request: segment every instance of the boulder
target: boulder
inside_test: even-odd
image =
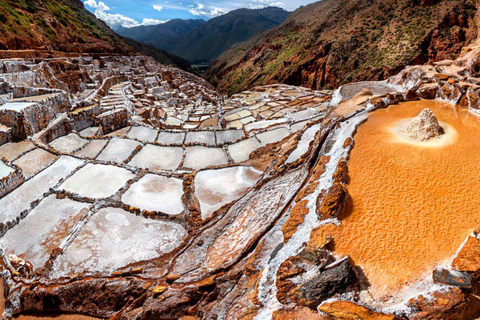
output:
[[[435,283],[440,283],[454,286],[459,287],[464,289],[468,289],[472,288],[472,276],[467,273],[454,270],[450,270],[441,268],[438,268],[433,271],[433,279]]]

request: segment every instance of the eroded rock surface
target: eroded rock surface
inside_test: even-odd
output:
[[[403,130],[404,133],[414,140],[421,141],[427,141],[433,138],[436,138],[444,134],[446,132],[444,130],[433,113],[430,109],[423,109],[418,116],[409,121]]]

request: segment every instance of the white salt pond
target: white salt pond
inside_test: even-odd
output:
[[[182,145],[185,138],[185,133],[183,132],[160,132],[160,133],[157,140],[160,144],[171,145]]]
[[[213,213],[224,205],[240,198],[247,190],[253,186],[262,173],[252,167],[241,166],[227,168],[201,171],[195,177],[195,194],[200,203],[202,219],[206,219],[211,217]]]
[[[0,157],[5,157],[8,161],[12,161],[16,159],[21,155],[35,148],[35,145],[29,140],[24,140],[18,143],[14,143],[10,142],[0,146]]]
[[[44,193],[49,191],[49,189],[56,186],[59,182],[59,180],[64,178],[74,171],[77,167],[82,165],[83,161],[72,157],[62,156],[54,163],[49,167],[41,172],[31,179],[23,184],[21,186],[4,197],[0,199],[0,222],[5,222],[13,220],[24,210],[30,208],[30,204],[35,200],[42,198]]]
[[[306,129],[299,141],[295,150],[291,153],[287,159],[286,163],[292,163],[296,161],[303,155],[308,151],[311,141],[313,141],[317,132],[319,131],[321,126],[320,124],[316,124]]]
[[[260,143],[255,137],[251,137],[251,138],[244,140],[228,146],[228,150],[230,155],[234,161],[238,163],[239,162],[247,161],[249,158],[250,153],[256,150],[261,147]]]
[[[97,157],[98,155],[103,149],[109,141],[107,140],[92,140],[89,144],[82,149],[76,152],[75,154],[76,156],[85,157],[93,159]]]
[[[85,272],[97,272],[110,273],[120,268],[136,262],[153,259],[172,251],[182,243],[188,233],[179,223],[149,219],[135,215],[118,208],[105,208],[94,214],[79,234],[67,248],[54,265],[54,269],[52,273],[52,278],[60,277]]]
[[[113,138],[97,158],[97,160],[108,161],[115,162],[120,164],[127,160],[138,146],[141,146],[142,144],[138,142],[133,140],[117,138]]]
[[[22,111],[31,106],[35,105],[35,103],[29,102],[9,102],[5,104],[4,103],[1,107],[0,105],[0,110],[6,110],[18,112]]]
[[[228,159],[223,148],[215,148],[200,146],[195,146],[191,147],[186,147],[186,155],[183,167],[198,170],[196,169],[201,169],[206,168],[210,166],[219,166],[228,164]]]
[[[126,185],[127,182],[135,176],[133,173],[125,169],[110,165],[94,164],[89,163],[78,171],[64,182],[58,189],[74,193],[84,197],[99,199],[110,197]]]
[[[140,126],[136,127],[132,127],[127,136],[128,138],[133,139],[137,139],[144,142],[155,142],[156,139],[158,134],[158,131],[154,129],[146,127]]]
[[[148,211],[160,212],[171,215],[175,215],[179,214],[185,209],[182,201],[183,189],[183,181],[179,179],[166,177],[152,174],[147,174],[129,188],[123,196],[122,200],[125,204]]]
[[[34,268],[42,267],[49,257],[52,249],[56,248],[60,243],[69,233],[78,220],[87,213],[90,204],[77,202],[67,199],[56,199],[56,195],[51,195],[45,199],[22,220],[20,221],[18,225],[8,231],[0,240],[7,254],[14,254],[27,260],[33,264]]]
[[[243,130],[225,130],[223,131],[217,131],[216,134],[216,140],[218,145],[230,144],[244,138],[244,134]]]
[[[69,134],[58,138],[50,142],[50,147],[51,146],[56,150],[61,153],[71,153],[83,147],[88,144],[89,141],[80,137],[76,134],[72,133]]]
[[[154,171],[168,170],[173,171],[178,168],[180,164],[183,157],[184,152],[183,148],[179,147],[165,147],[152,145],[148,144],[137,154],[134,157],[129,164],[138,168],[147,169]]]
[[[267,144],[272,143],[278,142],[282,140],[290,134],[290,131],[286,128],[280,128],[276,129],[257,134],[257,138],[261,141],[261,145],[263,146]]]
[[[58,157],[40,148],[37,148],[27,153],[13,163],[18,166],[22,169],[23,176],[27,179],[31,177],[36,174],[56,160]]]
[[[185,144],[205,144],[211,146],[215,145],[215,133],[212,131],[199,131],[197,132],[187,132],[186,137]]]

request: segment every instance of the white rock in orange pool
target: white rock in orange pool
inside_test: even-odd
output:
[[[438,138],[446,132],[443,128],[439,123],[433,112],[430,109],[426,108],[421,111],[419,115],[408,122],[404,129],[402,131],[412,139],[419,141],[427,141],[433,138]]]

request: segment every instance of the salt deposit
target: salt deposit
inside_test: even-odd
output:
[[[83,197],[94,198],[94,199],[107,198],[111,196],[123,187],[128,181],[134,177],[133,173],[125,169],[109,165],[93,164],[89,163],[78,171],[64,182],[58,189],[63,190],[77,194]]]
[[[185,209],[182,201],[183,189],[183,184],[182,180],[174,178],[168,178],[163,176],[148,174],[132,185],[122,197],[122,201],[127,204],[144,210],[166,213],[166,214],[173,215],[179,214]]]
[[[255,182],[263,172],[256,170],[251,167],[238,166],[223,169],[200,171],[195,178],[195,194],[200,203],[202,218],[205,219],[210,218],[214,212],[225,204],[234,201],[243,195],[249,188],[253,186]]]
[[[25,178],[27,179],[31,177],[49,165],[58,158],[58,157],[42,149],[38,148],[27,153],[14,162],[14,164],[20,167]]]
[[[186,147],[186,155],[183,167],[193,169],[202,169],[211,166],[215,166],[226,165],[228,162],[225,152],[222,148],[215,148],[200,146],[196,146],[192,147]]]
[[[146,127],[143,127],[139,126],[137,127],[132,127],[128,134],[127,135],[128,138],[132,139],[136,139],[145,142],[155,142],[156,138],[157,138],[158,132],[157,130]]]
[[[132,154],[135,149],[143,144],[133,140],[117,138],[112,138],[105,148],[100,154],[97,158],[97,160],[108,161],[112,161],[118,163],[122,163],[128,159]]]
[[[249,156],[252,152],[261,147],[261,145],[259,141],[254,137],[247,139],[228,146],[228,150],[230,155],[235,162],[237,163],[245,161],[249,159]]]
[[[60,137],[51,142],[50,145],[56,150],[61,153],[72,153],[72,152],[82,148],[83,147],[87,144],[88,144],[88,140],[82,138],[77,135],[77,134],[72,133],[65,136]]]
[[[147,145],[130,161],[129,165],[139,168],[148,169],[154,171],[168,170],[172,171],[176,170],[179,166],[182,160],[184,152],[183,148],[179,147],[166,147],[151,145]]]

